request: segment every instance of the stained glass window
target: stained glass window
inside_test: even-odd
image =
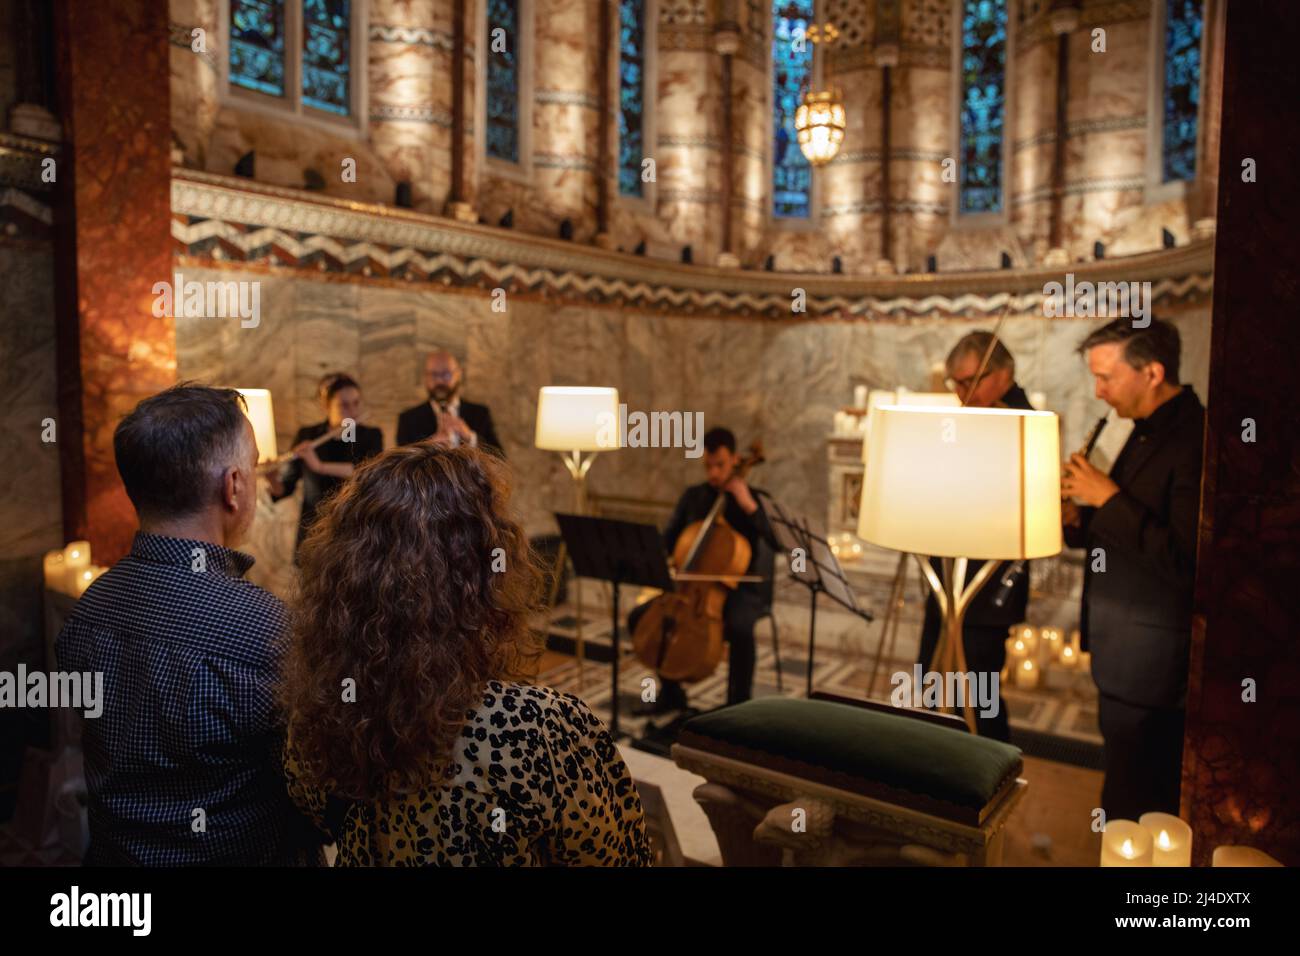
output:
[[[230,55],[229,70],[230,82],[248,89],[275,96],[283,96],[285,92],[285,7],[283,0],[230,0]]]
[[[519,87],[520,75],[519,42],[520,0],[488,0],[487,9],[488,48],[486,96],[487,108],[486,153],[493,158],[518,163],[520,159],[520,118]]]
[[[772,169],[773,216],[784,218],[806,218],[810,216],[811,198],[811,165],[799,149],[794,122],[805,82],[811,79],[814,45],[804,37],[814,18],[814,0],[773,0],[773,99],[774,111]]]
[[[961,213],[997,213],[1003,209],[1003,172],[1004,124],[1006,100],[1007,0],[963,0],[961,62],[959,208]]]
[[[619,0],[620,14],[619,64],[618,161],[618,185],[620,195],[643,196],[643,190],[641,175],[644,147],[645,69],[645,0]]]
[[[350,100],[350,0],[303,0],[303,39],[302,92],[304,105],[342,115],[348,115]]]
[[[1166,13],[1164,47],[1164,88],[1162,162],[1164,182],[1191,180],[1195,178],[1200,70],[1200,51],[1203,9],[1201,0],[1166,0]]]

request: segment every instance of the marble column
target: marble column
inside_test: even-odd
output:
[[[721,60],[720,104],[721,108],[720,141],[721,163],[720,188],[720,249],[716,264],[726,268],[739,268],[740,260],[734,251],[733,226],[733,199],[736,173],[735,162],[734,86],[733,81],[734,58],[740,47],[741,39],[738,25],[731,20],[719,24],[714,34],[714,47]]]
[[[1048,262],[1054,264],[1068,263],[1068,257],[1063,247],[1063,209],[1070,86],[1070,34],[1077,28],[1079,20],[1079,8],[1073,4],[1059,3],[1051,10],[1051,28],[1057,39],[1055,130],[1053,149],[1048,246]]]
[[[368,126],[371,145],[395,181],[410,181],[413,208],[418,212],[441,213],[451,191],[452,94],[451,87],[453,57],[452,12],[450,0],[372,0],[369,8],[368,59],[369,81]]]
[[[69,149],[59,163],[60,228],[57,239],[57,295],[59,367],[59,432],[66,536],[90,540],[97,563],[113,562],[127,551],[137,521],[116,472],[112,443],[113,427],[139,400],[175,382],[176,354],[173,322],[152,315],[154,283],[172,280],[168,12],[166,0],[122,0],[112,5],[60,0],[56,9],[61,111]]]
[[[1239,844],[1258,847],[1291,867],[1300,863],[1300,698],[1294,691],[1300,680],[1300,605],[1294,598],[1300,570],[1300,484],[1295,437],[1300,431],[1300,409],[1294,398],[1295,356],[1300,353],[1300,249],[1293,237],[1300,206],[1289,173],[1300,150],[1300,135],[1294,123],[1279,122],[1279,105],[1300,100],[1300,75],[1294,67],[1294,52],[1300,45],[1300,25],[1288,0],[1227,4],[1220,167],[1231,172],[1220,180],[1206,447],[1183,773],[1182,812],[1195,831],[1194,863],[1207,864],[1216,845]],[[1243,182],[1239,171],[1245,158],[1257,161],[1258,182]]]
[[[598,0],[597,31],[597,90],[598,112],[597,124],[596,219],[596,239],[604,248],[611,245],[609,233],[610,226],[611,172],[613,165],[613,152],[611,148],[612,126],[610,121],[614,108],[611,95],[613,89],[612,52],[617,49],[612,16],[614,0]]]
[[[1202,229],[1198,221],[1214,216],[1219,186],[1219,162],[1223,75],[1225,0],[1205,0],[1203,11],[1204,40],[1202,50],[1200,113],[1198,132],[1197,177],[1195,190],[1189,201],[1189,217],[1195,225]]]

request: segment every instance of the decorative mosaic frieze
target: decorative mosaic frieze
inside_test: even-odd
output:
[[[173,235],[176,253],[190,261],[351,276],[353,281],[383,281],[481,289],[505,288],[526,295],[644,310],[796,320],[789,308],[794,287],[807,292],[807,318],[894,319],[928,316],[989,317],[1008,309],[1026,315],[1041,311],[1042,287],[1060,272],[1046,269],[873,277],[719,269],[642,257],[379,206],[335,200],[178,168],[172,182]],[[1171,250],[1072,266],[1077,281],[1151,281],[1155,302],[1207,296],[1211,288],[1212,244],[1207,241]]]
[[[369,40],[374,42],[425,46],[450,52],[454,49],[454,39],[451,33],[424,28],[378,24],[371,24],[368,33]]]
[[[1124,117],[1112,117],[1071,122],[1067,126],[1067,139],[1094,133],[1130,130],[1144,130],[1147,126],[1147,118],[1145,114]],[[1017,152],[1036,146],[1055,142],[1055,130],[1047,130],[1029,138],[1016,141],[1012,149]]]
[[[369,118],[372,122],[395,123],[425,123],[448,128],[453,124],[451,113],[425,106],[378,105],[370,107]]]

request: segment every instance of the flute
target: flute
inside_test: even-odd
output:
[[[290,451],[258,466],[259,470],[271,470],[284,465],[298,457],[296,452]],[[343,428],[339,427],[330,430],[310,441],[309,446],[312,449],[340,436]]]

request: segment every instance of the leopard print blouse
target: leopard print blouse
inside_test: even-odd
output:
[[[649,866],[651,851],[638,792],[608,730],[581,699],[548,688],[492,681],[486,685],[482,705],[471,711],[445,776],[412,793],[396,794],[373,802],[347,804],[340,820],[325,791],[317,787],[303,771],[303,760],[291,740],[285,748],[285,772],[291,798],[338,844],[337,866],[489,866],[550,865]]]

